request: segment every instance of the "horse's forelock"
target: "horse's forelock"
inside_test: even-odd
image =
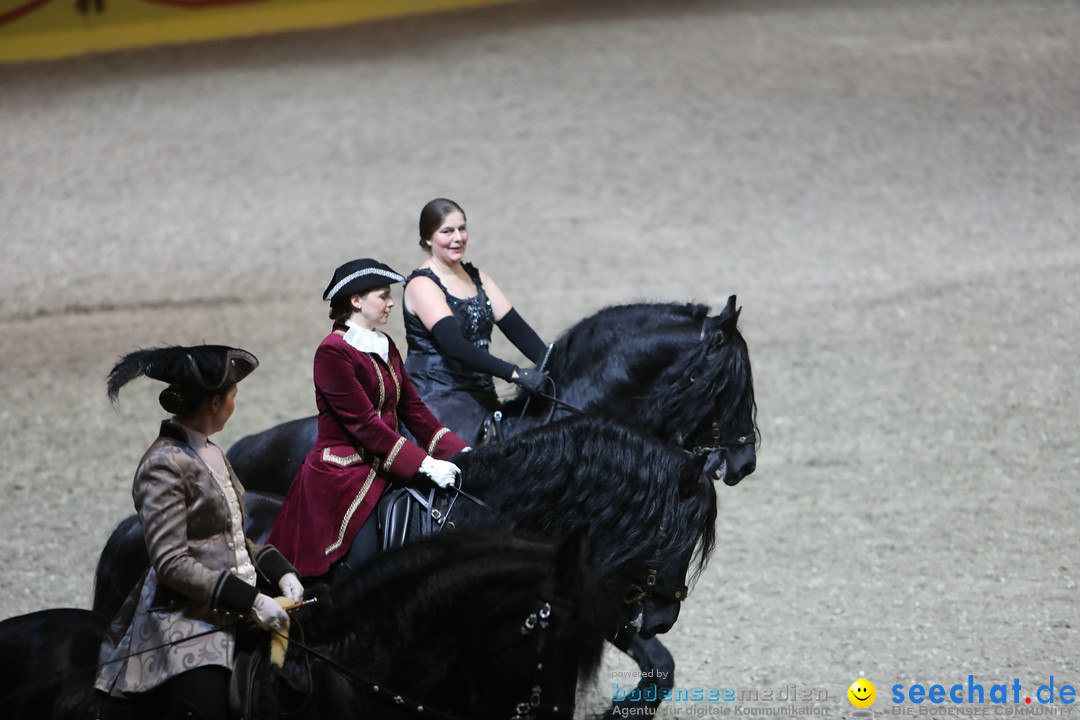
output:
[[[679,437],[689,443],[707,444],[701,436],[715,420],[722,435],[743,434],[756,427],[756,408],[748,349],[745,340],[733,325],[721,330],[721,323],[704,324],[705,334],[690,350],[685,352],[657,378],[648,400],[658,418],[663,418],[666,424],[662,431],[674,437]]]
[[[730,383],[717,406],[718,412],[716,416],[718,424],[723,431],[742,433],[752,431],[757,435],[756,406],[751,365],[746,341],[737,330],[726,332],[717,369],[718,374],[728,378]]]

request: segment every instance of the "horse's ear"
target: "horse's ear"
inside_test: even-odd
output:
[[[728,299],[726,305],[719,315],[714,316],[708,320],[709,327],[712,332],[717,332],[727,335],[732,334],[736,329],[739,316],[741,312],[741,307],[736,307],[736,295],[731,295]]]
[[[728,299],[726,306],[719,316],[718,322],[720,329],[726,332],[733,330],[736,326],[739,315],[741,312],[741,307],[736,307],[736,295],[731,295]]]

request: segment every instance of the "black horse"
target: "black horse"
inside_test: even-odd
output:
[[[757,436],[752,376],[747,344],[736,326],[740,312],[732,295],[720,315],[710,317],[708,306],[697,304],[638,304],[609,307],[569,328],[553,345],[545,366],[555,391],[539,398],[519,395],[504,405],[498,433],[502,439],[573,413],[615,418],[648,435],[691,448],[727,447],[731,453],[746,456],[728,464],[729,473],[740,467],[745,474],[753,471],[752,455]],[[290,421],[237,441],[227,452],[230,462],[247,488],[284,495],[315,440],[317,425],[315,416]],[[732,485],[742,477],[732,475],[725,480]]]
[[[481,446],[455,457],[462,471],[464,490],[484,502],[483,506],[463,496],[454,498],[452,509],[440,508],[440,522],[458,527],[500,526],[551,538],[587,529],[590,539],[590,561],[608,597],[623,603],[625,621],[640,615],[640,634],[615,643],[634,657],[642,669],[646,686],[660,676],[672,684],[673,660],[654,636],[671,628],[679,614],[689,580],[704,567],[714,546],[717,505],[713,479],[745,476],[746,467],[727,468],[734,461],[726,447],[696,454],[644,435],[612,420],[575,416],[533,429],[501,443]],[[99,597],[111,597],[115,606],[94,605],[101,617],[111,616],[119,606],[120,595],[101,590],[136,580],[147,564],[131,565],[143,541],[136,522],[123,522],[101,556],[97,578]],[[253,494],[259,502],[249,509],[249,522],[265,526],[278,505],[271,496]],[[657,693],[643,692],[642,697],[656,697]]]
[[[572,718],[578,682],[593,678],[599,665],[604,637],[612,625],[611,609],[587,563],[584,537],[578,533],[553,546],[498,531],[473,530],[436,536],[381,555],[351,573],[338,578],[315,602],[293,612],[288,653],[282,672],[273,674],[278,708],[285,716],[298,718],[376,717],[383,718]],[[88,611],[58,609],[12,618],[0,623],[0,653],[11,670],[0,676],[0,706],[4,719],[83,720],[95,719],[98,699],[92,688],[98,650],[107,625]],[[136,708],[139,718],[164,717],[151,696]]]

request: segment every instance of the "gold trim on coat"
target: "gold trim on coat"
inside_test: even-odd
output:
[[[330,462],[342,466],[348,466],[362,460],[362,454],[357,452],[347,456],[340,456],[333,453],[331,448],[328,447],[323,449],[322,458],[323,461]]]
[[[385,467],[388,472],[401,449],[407,441],[404,437],[400,437],[386,458]]]
[[[430,442],[427,450],[429,455],[434,455],[438,443],[446,434],[450,432],[449,428],[444,427],[437,431]]]
[[[350,505],[341,523],[336,541],[329,546],[324,551],[324,555],[327,555],[341,547],[348,524],[368,492],[375,478],[380,463],[376,458],[372,464],[369,474],[359,492]]]
[[[377,378],[379,383],[379,401],[376,410],[376,414],[381,416],[386,399],[386,395],[383,377],[378,365],[370,354],[365,354],[369,361],[373,366]]]

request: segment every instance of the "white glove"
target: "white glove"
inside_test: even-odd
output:
[[[460,474],[459,468],[451,462],[439,460],[428,455],[421,464],[419,471],[429,477],[434,484],[441,488],[446,488],[452,486],[457,478]]]
[[[290,572],[281,577],[278,584],[284,596],[294,603],[298,603],[303,600],[304,592],[304,588],[296,574]]]
[[[276,600],[260,592],[254,601],[251,612],[251,617],[258,626],[264,630],[276,630],[282,627],[288,620],[288,616]]]

